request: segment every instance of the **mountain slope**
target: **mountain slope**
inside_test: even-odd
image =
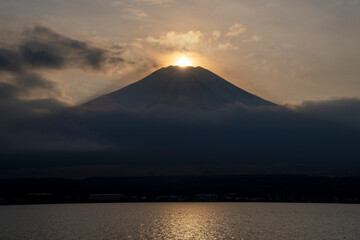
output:
[[[224,107],[229,104],[240,103],[249,106],[274,106],[275,104],[247,92],[239,88],[213,73],[201,67],[186,67],[170,66],[158,70],[141,80],[121,89],[103,96],[84,104],[84,106],[108,106],[117,105],[129,108],[146,108],[158,106],[164,106],[180,108],[211,109]]]

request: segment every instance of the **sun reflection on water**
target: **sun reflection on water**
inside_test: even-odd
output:
[[[226,232],[222,225],[223,223],[214,216],[218,215],[217,210],[212,204],[205,203],[200,205],[198,204],[191,204],[187,203],[185,204],[169,204],[166,209],[163,209],[162,214],[154,219],[150,224],[155,226],[152,228],[147,227],[143,229],[142,236],[146,239],[198,239],[202,240],[215,239],[233,239],[231,232]]]

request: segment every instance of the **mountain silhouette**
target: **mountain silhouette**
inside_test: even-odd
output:
[[[221,108],[231,104],[239,103],[248,106],[275,106],[275,104],[252,94],[234,85],[208,70],[201,67],[188,67],[171,66],[159,69],[141,80],[118,90],[100,97],[84,104],[83,106],[93,106],[98,107],[119,106],[129,108],[147,108],[163,106],[186,109],[212,109]]]

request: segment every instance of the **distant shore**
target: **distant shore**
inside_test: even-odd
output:
[[[346,177],[327,177],[292,175],[237,175],[235,176],[177,176],[139,177],[97,178],[77,179],[29,178],[0,179],[0,205],[35,204],[80,203],[133,202],[288,202],[311,203],[360,203],[360,176]]]

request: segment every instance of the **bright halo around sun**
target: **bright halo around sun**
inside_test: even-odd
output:
[[[185,57],[180,58],[177,62],[176,61],[174,65],[182,67],[191,66],[193,66],[192,62],[187,58]]]

